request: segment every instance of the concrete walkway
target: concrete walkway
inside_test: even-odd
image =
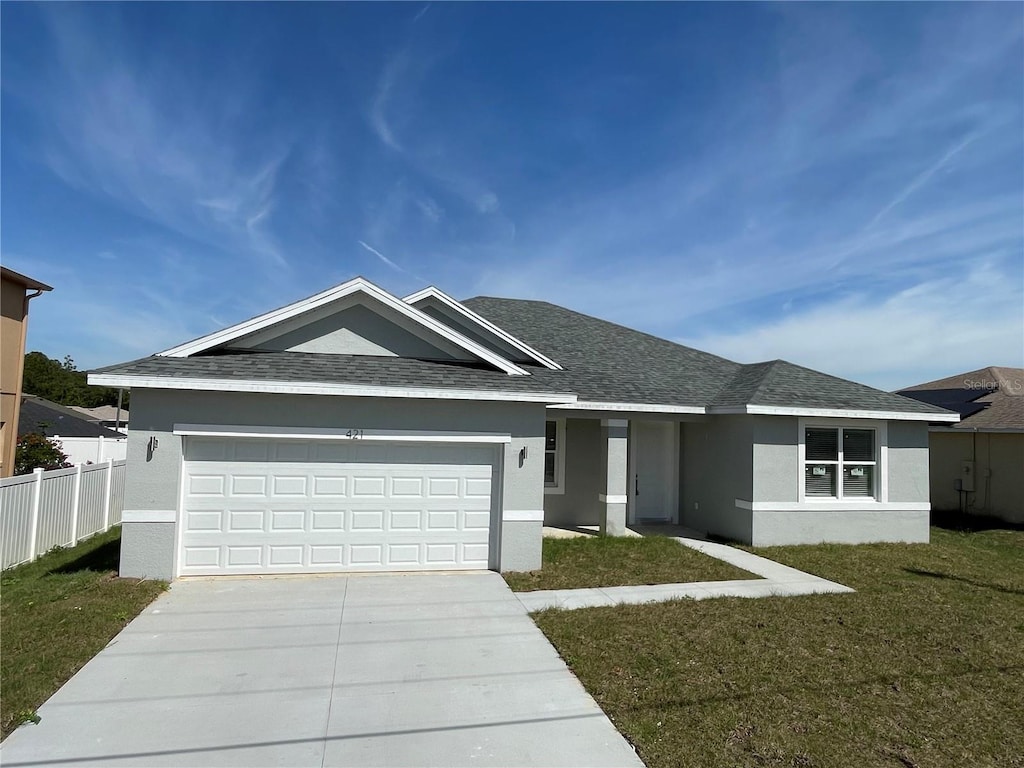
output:
[[[671,536],[680,544],[762,577],[758,579],[576,589],[548,590],[515,593],[520,602],[530,612],[551,608],[557,608],[566,610],[622,604],[638,604],[688,598],[697,600],[718,597],[762,597],[855,592],[850,588],[842,585],[733,547],[700,539],[695,536]],[[658,528],[640,528],[639,533],[655,533]]]
[[[540,632],[498,574],[486,573],[183,580],[162,595],[39,709],[40,723],[20,726],[0,747],[3,767],[72,766],[412,766],[557,766],[643,768],[642,762]]]

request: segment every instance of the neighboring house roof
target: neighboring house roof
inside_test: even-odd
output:
[[[29,290],[46,291],[52,291],[53,287],[5,267],[0,266],[0,275],[4,279],[23,285]]]
[[[113,422],[119,419],[121,423],[126,424],[129,420],[129,411],[123,407],[119,410],[116,406],[108,405],[103,405],[90,408],[79,406],[69,406],[70,408],[95,421],[106,422]]]
[[[25,395],[22,400],[18,426],[19,437],[32,433],[40,433],[49,436],[72,437],[104,437],[116,439],[126,437],[122,434],[106,428],[86,419],[72,409],[32,395]]]
[[[431,288],[408,297],[437,313],[431,316],[359,278],[329,291],[157,355],[91,372],[89,382],[104,385],[237,391],[401,397],[530,400],[565,409],[691,413],[767,413],[951,421],[957,417],[938,408],[781,361],[746,365],[545,302],[479,297],[460,303]],[[319,323],[335,335],[341,331],[323,312],[348,312],[357,300],[414,334],[427,330],[471,353],[460,359],[430,359],[382,350],[382,354],[306,351],[308,343],[267,345],[265,338],[282,338],[279,323],[294,337],[297,322]],[[514,365],[502,357],[502,350],[519,363]],[[446,321],[455,327],[444,331]]]
[[[901,390],[899,394],[933,405],[959,412],[962,420],[951,428],[969,431],[974,429],[1008,431],[1024,431],[1024,369],[1018,368],[990,366],[985,368],[921,384]]]

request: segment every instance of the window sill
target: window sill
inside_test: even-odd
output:
[[[807,500],[800,502],[752,502],[736,498],[735,503],[737,508],[757,512],[803,512],[858,511],[891,512],[929,511],[931,507],[930,502],[884,502],[873,499],[853,500],[823,499],[819,501]]]

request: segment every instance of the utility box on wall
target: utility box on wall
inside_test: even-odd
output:
[[[961,485],[960,490],[968,492],[975,492],[975,461],[963,461],[961,464],[961,471],[960,475]]]

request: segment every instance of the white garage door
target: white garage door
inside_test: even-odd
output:
[[[489,563],[494,446],[247,439],[224,439],[187,437],[178,568],[179,576],[202,575],[404,570],[486,569]]]

